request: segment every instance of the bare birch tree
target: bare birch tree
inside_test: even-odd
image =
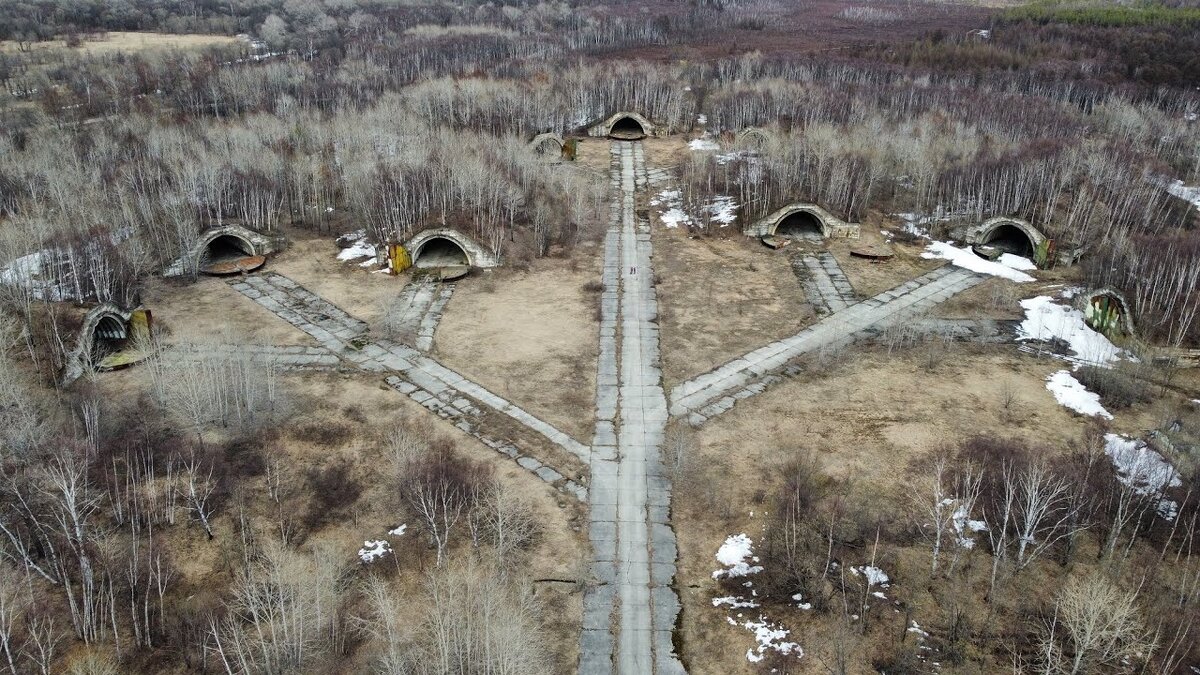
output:
[[[1060,593],[1053,617],[1042,632],[1039,650],[1043,656],[1045,672],[1068,675],[1094,672],[1106,668],[1126,669],[1148,660],[1156,648],[1152,633],[1145,626],[1136,603],[1138,592],[1122,590],[1103,576],[1095,573],[1088,576],[1071,578]]]

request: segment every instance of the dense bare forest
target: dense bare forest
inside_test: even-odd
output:
[[[331,523],[356,521],[367,486],[343,456],[302,471],[287,462],[287,445],[329,448],[364,415],[354,404],[339,411],[345,427],[298,423],[297,413],[321,397],[288,382],[273,366],[236,355],[180,364],[153,357],[140,367],[146,390],[139,399],[114,402],[93,382],[60,388],[83,306],[137,305],[148,284],[213,228],[236,223],[258,232],[333,235],[360,229],[372,244],[401,243],[424,229],[452,227],[516,266],[598,245],[609,215],[610,185],[574,162],[548,163],[528,142],[539,132],[579,135],[614,112],[636,111],[666,130],[720,142],[721,152],[688,155],[677,172],[683,208],[696,213],[721,195],[737,203],[735,230],[793,201],[812,202],[849,221],[873,223],[903,212],[927,218],[935,238],[998,215],[1024,218],[1079,258],[1079,282],[1124,292],[1148,344],[1200,348],[1200,216],[1166,187],[1200,182],[1200,10],[1186,2],[1100,8],[1051,2],[1007,10],[915,3],[842,4],[730,0],[677,3],[458,3],[333,0],[152,1],[42,0],[0,6],[0,559],[0,669],[15,673],[220,672],[544,673],[572,671],[549,641],[553,622],[524,571],[547,537],[530,499],[449,439],[408,418],[361,442],[375,458],[388,510],[405,516],[426,544],[392,552],[395,564],[364,566],[322,537]],[[1178,673],[1199,663],[1200,561],[1192,552],[1199,514],[1194,464],[1150,489],[1117,482],[1104,458],[1103,429],[1095,428],[1063,451],[974,437],[910,463],[912,523],[883,511],[851,482],[826,478],[809,462],[787,464],[778,491],[757,496],[770,514],[760,600],[783,607],[800,593],[837,627],[821,662],[824,671],[928,672],[911,643],[868,649],[871,584],[848,579],[834,562],[882,546],[931,554],[929,585],[946,598],[938,648],[956,672]],[[201,48],[89,51],[87,44],[110,30],[247,37]],[[1072,577],[1055,600],[1002,592],[1053,575],[1087,556],[1112,574]],[[678,460],[675,481],[695,489],[679,509],[700,519],[711,507],[700,469]],[[993,526],[978,542],[992,557],[968,567],[961,522],[977,505]],[[968,572],[989,589],[986,609],[948,597]],[[845,37],[796,36],[777,29],[808,14]],[[724,237],[723,222],[692,223],[695,237]],[[1168,495],[1178,503],[1170,522],[1155,516]],[[1171,379],[1156,370],[1147,376],[1166,392]]]

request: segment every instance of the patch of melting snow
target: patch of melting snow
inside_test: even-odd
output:
[[[978,273],[1005,278],[1018,283],[1034,281],[1033,277],[1020,270],[1025,268],[1022,263],[1013,263],[1023,266],[1019,269],[1005,263],[1003,257],[998,261],[989,261],[975,254],[970,247],[958,247],[949,242],[942,242],[932,241],[921,255],[927,259],[944,259],[950,261],[954,265]],[[1025,260],[1016,256],[1010,257]]]
[[[1114,418],[1101,404],[1099,395],[1089,390],[1081,383],[1067,370],[1060,370],[1047,377],[1046,387],[1060,404],[1083,415],[1092,416],[1099,416],[1110,420]]]
[[[1113,433],[1105,434],[1106,450],[1118,473],[1118,480],[1143,495],[1161,495],[1166,489],[1183,485],[1179,474],[1169,462],[1142,440],[1132,439]],[[1156,509],[1160,516],[1167,520],[1174,520],[1179,507],[1173,500],[1160,499]]]
[[[751,575],[763,571],[762,566],[752,565],[746,562],[748,559],[755,563],[759,562],[759,558],[753,555],[752,541],[745,533],[729,536],[718,550],[716,557],[719,562],[727,567],[727,569],[714,571],[712,575],[713,579],[740,577]]]
[[[716,154],[714,158],[718,165],[724,165],[740,159],[745,159],[749,165],[756,165],[759,159],[755,152],[744,150]]]
[[[736,217],[736,212],[738,207],[731,196],[723,195],[719,195],[709,204],[705,205],[704,209],[710,216],[712,221],[721,223],[721,228],[733,223]]]
[[[352,261],[367,257],[367,261],[360,263],[360,266],[366,267],[374,264],[377,254],[376,247],[367,241],[367,236],[364,230],[361,230],[343,235],[346,239],[353,239],[353,243],[348,247],[340,250],[337,255],[337,259],[343,261]]]
[[[1200,186],[1185,186],[1182,180],[1176,180],[1166,188],[1169,193],[1191,203],[1195,207],[1200,209]]]
[[[695,139],[689,143],[689,148],[693,151],[706,151],[704,152],[716,151],[720,149],[719,145],[715,140],[710,137],[705,137],[701,138]]]
[[[958,543],[960,547],[967,549],[973,548],[975,542],[973,538],[966,535],[988,530],[986,522],[982,520],[974,520],[970,518],[965,504],[960,503],[954,512],[952,520],[954,528],[958,537]],[[949,500],[952,502],[956,500]]]
[[[915,213],[899,213],[894,215],[902,220],[902,231],[920,238],[929,239],[931,238],[928,232],[928,225],[938,220],[932,216],[921,216]],[[886,236],[891,236],[890,233],[883,232]]]
[[[70,279],[65,274],[59,279],[42,279],[42,275],[48,273],[47,265],[53,270],[54,266],[62,264],[65,253],[55,249],[45,248],[14,259],[6,266],[0,269],[0,283],[25,286],[30,292],[33,298],[42,301],[57,302],[82,299],[77,297]],[[89,258],[94,265],[102,261],[102,251],[98,243],[89,243],[81,253]],[[114,244],[119,244],[132,236],[133,232],[132,227],[123,227],[111,233],[108,239]]]
[[[739,596],[728,596],[712,599],[712,603],[715,608],[724,605],[728,605],[731,609],[746,608],[759,608],[759,603],[753,600],[748,600]]]
[[[1020,301],[1026,316],[1018,328],[1018,341],[1034,340],[1048,342],[1057,339],[1066,342],[1073,355],[1065,360],[1077,363],[1104,365],[1125,356],[1124,352],[1105,337],[1087,326],[1082,311],[1056,303],[1048,296],[1038,296]]]
[[[747,650],[746,655],[749,662],[756,663],[762,661],[769,649],[784,655],[793,655],[797,658],[803,658],[804,651],[797,643],[784,640],[790,632],[781,625],[773,623],[760,613],[757,620],[738,621],[727,615],[726,620],[731,625],[740,625],[754,633],[758,646]],[[753,555],[753,542],[745,533],[728,536],[714,557],[727,569],[713,571],[713,579],[751,576],[763,570],[760,565],[750,565],[747,560],[757,563],[760,559]],[[712,598],[713,607],[727,606],[731,609],[759,608],[759,602],[739,596]],[[811,604],[799,602],[803,597],[798,593],[791,596],[801,609],[811,609]],[[753,586],[752,581],[745,581],[742,586],[749,589]],[[743,614],[738,612],[736,617],[742,620]],[[752,590],[752,595],[757,597],[757,592]]]
[[[385,540],[368,540],[364,542],[363,548],[359,549],[358,555],[364,564],[369,564],[382,557],[392,552],[391,544]]]
[[[1027,258],[1008,253],[1002,253],[999,257],[998,261],[1000,264],[1015,270],[1024,271],[1032,271],[1037,269],[1036,264],[1031,260]]]
[[[857,576],[861,574],[865,576],[869,586],[879,586],[883,588],[889,587],[890,577],[881,569],[874,566],[861,566],[850,568],[851,573]]]
[[[797,607],[802,610],[812,610],[812,603],[803,602],[803,597],[801,593],[796,593],[791,596],[791,599],[797,603]]]
[[[670,228],[695,225],[698,221],[684,211],[682,205],[682,196],[680,191],[668,189],[661,192],[650,200],[650,205],[660,207],[660,219],[665,226]],[[735,222],[738,205],[730,195],[718,195],[709,203],[701,207],[701,212],[712,222],[718,223],[720,227],[725,227]]]
[[[798,658],[803,658],[804,651],[797,643],[784,640],[790,632],[777,624],[772,624],[761,617],[759,621],[746,621],[742,625],[753,632],[758,643],[757,651],[752,648],[747,650],[746,656],[748,661],[755,663],[762,661],[765,657],[765,652],[769,649],[784,655],[794,654]]]
[[[404,535],[407,528],[407,524],[402,524],[397,527],[393,529],[388,531],[388,535],[399,536]]]

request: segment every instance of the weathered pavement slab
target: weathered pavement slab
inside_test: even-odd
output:
[[[316,339],[327,352],[358,369],[382,374],[394,373],[385,380],[393,388],[472,435],[552,485],[582,500],[587,496],[587,488],[540,460],[521,452],[515,442],[480,430],[486,421],[486,411],[507,417],[586,463],[590,460],[590,449],[549,424],[473,382],[412,347],[385,340],[371,342],[367,335],[368,325],[283,275],[271,272],[242,277],[229,282],[232,287]],[[433,295],[427,307],[432,308],[441,296]]]
[[[821,252],[815,255],[804,255],[794,257],[791,262],[794,270],[800,278],[810,304],[814,306],[819,314],[832,314],[843,310],[859,301],[847,277],[834,256],[827,252]]]
[[[338,307],[305,288],[293,280],[273,271],[240,277],[231,278],[228,283],[233,288],[315,339],[324,347],[335,353],[343,352],[346,346],[363,337],[368,329],[367,323],[354,318]]]
[[[881,332],[889,326],[915,317],[983,281],[982,277],[964,269],[947,265],[824,318],[796,335],[769,344],[677,386],[671,392],[671,416],[686,417],[694,426],[731,409],[740,400],[756,395],[789,374],[790,361],[806,353],[845,345]]]
[[[413,344],[419,350],[425,352],[432,350],[437,327],[440,322],[443,312],[453,293],[455,285],[451,283],[440,283],[427,279],[409,282],[401,292],[396,300],[400,314],[397,328],[401,334],[414,337]]]
[[[635,218],[635,191],[649,184],[641,143],[613,143],[612,148],[614,194],[620,203],[614,205],[611,229],[606,237],[601,314],[601,358],[598,368],[597,421],[591,466],[592,481],[589,496],[591,515],[589,534],[593,547],[593,584],[585,594],[579,670],[583,675],[682,673],[684,669],[674,653],[671,637],[680,606],[672,585],[675,572],[676,550],[674,533],[668,521],[670,488],[660,457],[668,414],[661,379],[656,291],[654,287],[649,222]]]
[[[163,359],[179,361],[198,361],[218,355],[236,354],[256,362],[268,363],[286,370],[315,370],[330,371],[343,370],[345,366],[339,357],[324,347],[302,346],[235,344],[178,343],[165,345],[162,350]]]

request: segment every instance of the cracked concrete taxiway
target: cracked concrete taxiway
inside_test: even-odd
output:
[[[589,532],[593,547],[593,582],[585,596],[579,672],[585,675],[679,673],[685,672],[673,650],[672,635],[680,604],[672,586],[676,557],[675,536],[669,522],[670,485],[660,457],[668,415],[661,375],[657,313],[649,223],[635,216],[636,189],[646,187],[647,177],[641,143],[614,142],[612,146],[613,220],[605,242],[596,433],[592,447]]]

